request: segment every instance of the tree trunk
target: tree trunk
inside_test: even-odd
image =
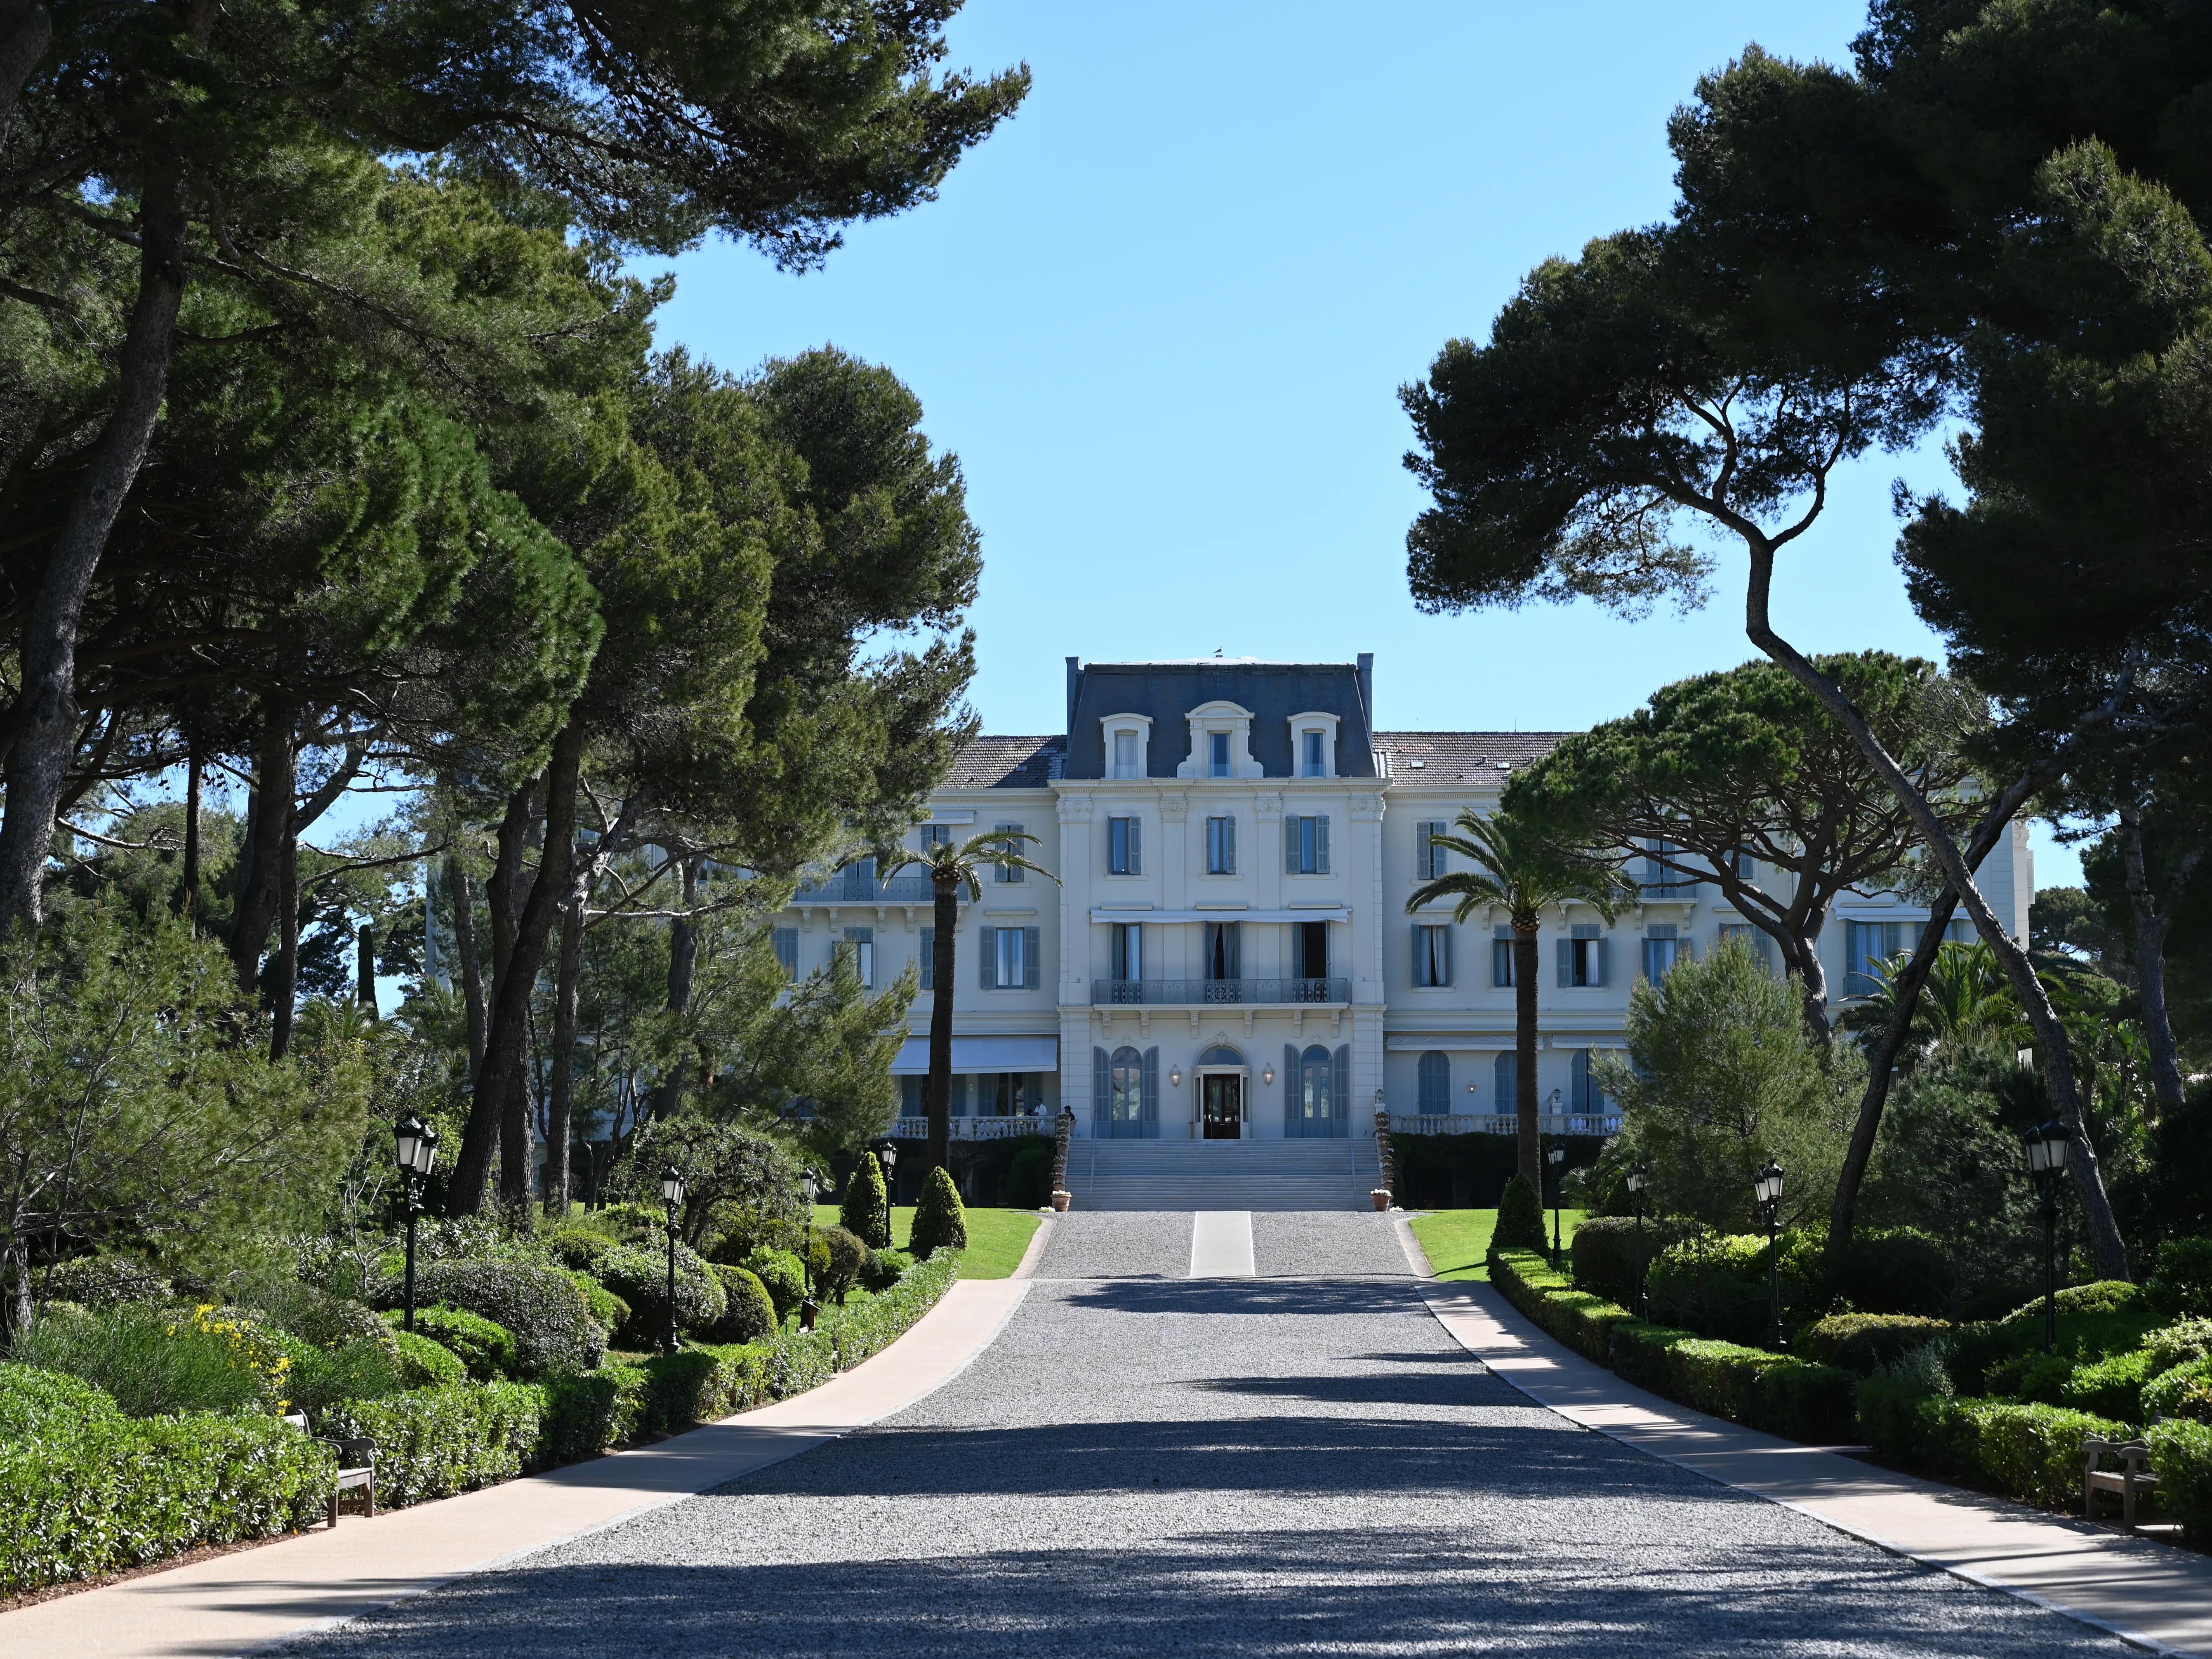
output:
[[[673,920],[671,931],[671,956],[667,980],[667,1010],[680,1023],[688,1012],[696,981],[697,957],[697,927],[687,915]],[[654,1115],[659,1118],[672,1117],[680,1109],[690,1072],[690,1045],[687,1040],[680,1049],[667,1077],[657,1092]],[[696,905],[699,859],[695,854],[682,859],[680,879],[681,908],[687,912]]]
[[[229,946],[236,981],[242,994],[252,995],[259,986],[262,956],[283,910],[286,843],[291,839],[296,759],[294,740],[295,708],[289,702],[264,703],[263,727],[258,740]]]
[[[117,403],[93,448],[41,580],[18,645],[21,680],[4,771],[4,818],[0,818],[0,926],[39,921],[42,913],[42,884],[70,761],[78,742],[80,715],[75,685],[76,653],[84,602],[125,497],[142,468],[164,399],[185,278],[186,180],[181,162],[173,152],[149,158],[142,179],[139,287],[121,350]],[[19,16],[9,39],[30,26]]]
[[[1513,945],[1516,1002],[1516,1147],[1518,1171],[1541,1196],[1542,1164],[1537,1083],[1538,997],[1539,954],[1536,925],[1523,927],[1516,919]]]
[[[927,1167],[922,1172],[926,1179],[929,1169],[949,1169],[950,1102],[958,886],[957,881],[938,877],[933,879],[933,995],[929,1038],[929,1063],[926,1094],[928,1123]]]
[[[500,1122],[499,1191],[501,1202],[513,1222],[526,1232],[530,1229],[533,1097],[530,1071],[535,1045],[531,1040],[532,1024],[526,1011],[525,1030],[520,1060],[513,1068]]]
[[[356,932],[356,1001],[373,1022],[380,1018],[375,970],[375,930],[374,921],[364,921]]]
[[[505,1115],[506,1094],[489,1088],[489,1060],[495,1013],[512,952],[522,868],[543,779],[532,779],[517,787],[510,794],[495,839],[497,852],[485,892],[491,927],[490,988],[484,1016],[484,1044],[471,1079],[471,1103],[448,1193],[449,1212],[454,1214],[473,1214],[481,1205],[483,1187],[489,1179]],[[456,1191],[465,1177],[469,1189],[465,1200]]]
[[[2067,1169],[2083,1210],[2091,1250],[2101,1278],[2123,1281],[2130,1277],[2127,1249],[2103,1182],[2096,1149],[2089,1138],[2067,1036],[2025,951],[2002,926],[1978,886],[1956,840],[1840,688],[1774,629],[1767,618],[1775,547],[1762,538],[1752,545],[1752,570],[1747,589],[1747,631],[1753,643],[1804,685],[1842,725],[1899,800],[2005,974],[2034,1032],[2047,1085],[2070,1139]]]
[[[270,997],[272,1011],[270,1059],[280,1060],[288,1055],[294,1030],[298,979],[300,929],[297,860],[298,840],[289,826],[280,850],[279,910],[278,927],[279,947],[273,970]],[[289,794],[280,804],[289,821]]]
[[[573,1068],[577,1035],[583,930],[582,906],[571,906],[563,915],[556,985],[545,1182],[545,1200],[553,1216],[566,1216],[569,1206],[570,1152],[573,1138]]]
[[[469,1080],[472,1087],[481,1069],[485,1042],[485,994],[477,933],[472,884],[458,854],[448,854],[446,867],[450,897],[453,905],[456,959],[459,970],[467,1031]]]
[[[188,755],[181,882],[177,907],[197,935],[198,918],[202,854],[202,804],[204,784],[204,762],[196,744]]]
[[[52,22],[49,7],[41,0],[0,0],[0,155],[5,152],[7,140],[25,86],[51,43]]]
[[[543,855],[524,903],[510,914],[507,960],[495,974],[487,1024],[486,1048],[448,1194],[449,1214],[471,1214],[480,1207],[501,1119],[521,1079],[527,1057],[528,1016],[536,980],[553,924],[568,898],[574,851],[575,808],[585,735],[581,724],[572,721],[556,739],[544,781],[545,817]]]
[[[2119,815],[2125,884],[2130,901],[2145,1034],[2150,1054],[2153,1085],[2162,1113],[2178,1111],[2183,1108],[2185,1089],[2176,1041],[2171,1024],[2165,981],[2164,945],[2169,925],[2148,880],[2139,806],[2130,803],[2121,809]],[[2179,887],[2197,860],[2193,853],[2173,886]]]

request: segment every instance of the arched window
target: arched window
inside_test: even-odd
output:
[[[1301,1114],[1309,1122],[1325,1121],[1333,1116],[1332,1083],[1333,1065],[1329,1049],[1321,1045],[1308,1046],[1300,1057],[1300,1097]]]
[[[1136,1048],[1126,1045],[1115,1050],[1110,1059],[1109,1101],[1109,1118],[1116,1123],[1139,1123],[1143,1118],[1143,1071],[1141,1053]]]
[[[1245,1063],[1243,1057],[1235,1048],[1224,1044],[1217,1044],[1208,1048],[1200,1055],[1196,1064],[1205,1066],[1243,1066]]]
[[[1432,1050],[1425,1052],[1419,1056],[1418,1069],[1418,1110],[1421,1115],[1446,1115],[1450,1111],[1450,1069],[1448,1057],[1443,1052]]]
[[[1509,1049],[1498,1054],[1494,1063],[1495,1103],[1492,1109],[1494,1114],[1510,1115],[1517,1109],[1517,1051]]]

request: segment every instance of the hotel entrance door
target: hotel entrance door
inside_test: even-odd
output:
[[[1232,1139],[1241,1139],[1241,1106],[1242,1077],[1233,1073],[1206,1073],[1200,1079],[1203,1138]]]

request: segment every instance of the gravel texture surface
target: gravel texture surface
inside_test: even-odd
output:
[[[1252,1218],[1256,1273],[1261,1276],[1412,1276],[1412,1271],[1393,1228],[1391,1217],[1384,1213],[1307,1212],[1255,1212]]]
[[[1188,1278],[1194,1217],[1189,1212],[1070,1212],[1055,1216],[1053,1234],[1043,1250],[1034,1276],[1042,1279]]]
[[[1887,1556],[1774,1505],[1709,1484],[1536,1408],[1454,1346],[1419,1303],[1416,1285],[1374,1278],[1176,1281],[1156,1263],[1188,1248],[1188,1218],[1155,1218],[1170,1238],[1149,1256],[1123,1238],[1114,1258],[1162,1277],[1039,1283],[995,1343],[954,1382],[901,1415],[738,1482],[424,1595],[290,1649],[321,1659],[371,1656],[939,1656],[1409,1654],[1996,1656],[2125,1653],[2122,1645],[2070,1620]],[[1328,1241],[1322,1266],[1368,1255]]]

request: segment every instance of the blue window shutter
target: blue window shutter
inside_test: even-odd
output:
[[[1493,1111],[1497,1115],[1512,1115],[1517,1109],[1517,1050],[1510,1049],[1499,1053],[1493,1064],[1494,1089],[1497,1098]]]
[[[1155,1046],[1144,1050],[1142,1067],[1142,1111],[1144,1123],[1147,1126],[1157,1125],[1159,1110],[1159,1048]]]
[[[1440,984],[1448,987],[1453,983],[1453,965],[1452,962],[1453,933],[1449,927],[1438,927]]]
[[[1284,819],[1285,835],[1285,868],[1286,873],[1299,873],[1299,818],[1287,815]]]
[[[991,927],[984,927],[979,929],[979,969],[981,988],[986,989],[997,988],[998,928]]]
[[[1329,872],[1330,866],[1329,852],[1329,818],[1328,815],[1320,815],[1316,821],[1316,872],[1325,874]]]
[[[921,928],[918,963],[920,975],[920,989],[934,989],[934,927]]]
[[[1285,1128],[1285,1138],[1297,1138],[1302,1134],[1302,1083],[1299,1052],[1295,1044],[1285,1043],[1283,1070]]]
[[[1111,1064],[1109,1053],[1102,1047],[1094,1046],[1093,1085],[1095,1124],[1106,1122],[1110,1119]]]
[[[1331,1114],[1333,1122],[1338,1125],[1348,1125],[1351,1103],[1351,1049],[1348,1043],[1338,1047],[1333,1057]]]
[[[1416,923],[1411,930],[1412,952],[1412,982],[1416,988],[1425,987],[1426,956],[1424,925]]]
[[[1232,816],[1222,819],[1222,830],[1224,850],[1224,873],[1234,873],[1237,868],[1236,855],[1236,818]]]
[[[1040,927],[1027,927],[1023,929],[1024,972],[1024,988],[1035,989],[1040,987]]]
[[[1225,968],[1224,977],[1232,981],[1241,979],[1241,924],[1233,921],[1224,924],[1224,953]]]
[[[1572,985],[1572,945],[1569,939],[1559,939],[1556,943],[1557,984],[1563,988]]]

